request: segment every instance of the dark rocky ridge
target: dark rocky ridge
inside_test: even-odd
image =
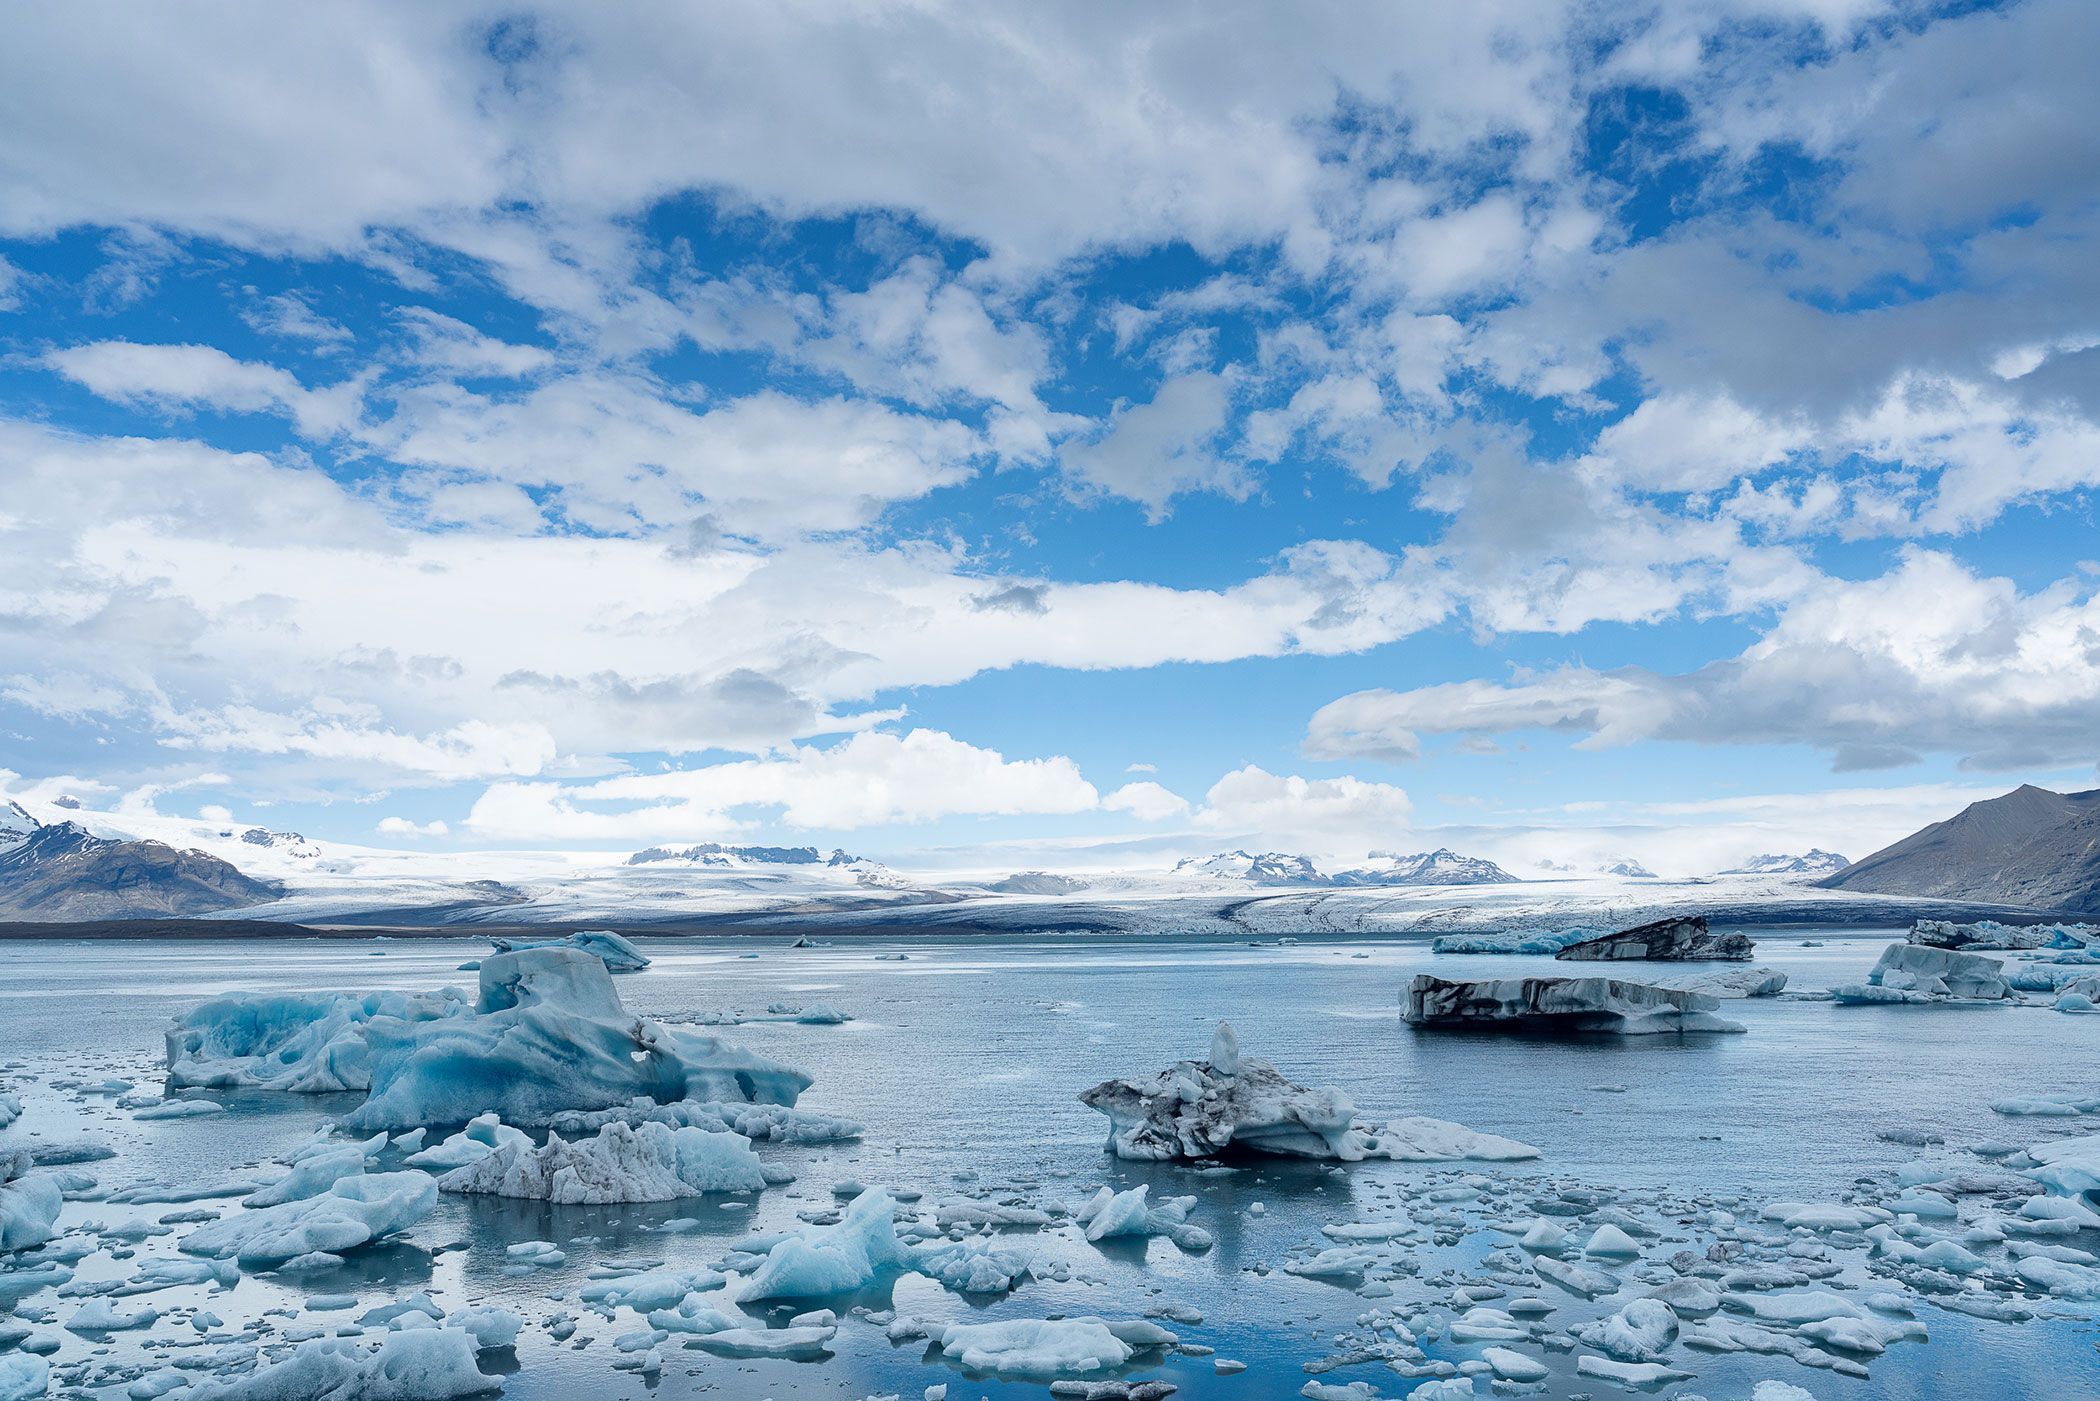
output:
[[[53,920],[117,920],[205,914],[257,904],[280,897],[278,886],[248,877],[231,864],[202,851],[180,850],[157,841],[113,841],[97,837],[76,823],[40,824],[23,842],[0,855],[0,919]]]
[[[1990,903],[2060,913],[2100,913],[2100,789],[2066,794],[2027,785],[2001,797],[1972,804],[1954,817],[1932,825],[1841,870],[1818,883],[1826,888]]]

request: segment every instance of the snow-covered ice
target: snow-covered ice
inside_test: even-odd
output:
[[[233,1214],[205,1225],[183,1237],[179,1245],[185,1252],[257,1266],[281,1263],[312,1252],[342,1253],[407,1229],[428,1216],[438,1202],[436,1181],[421,1171],[404,1171],[342,1178],[315,1196]]]

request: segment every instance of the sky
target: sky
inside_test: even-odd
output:
[[[922,860],[1134,865],[1238,845],[1346,858],[1449,844],[1528,866],[1632,857],[1669,874],[1817,844],[1856,855],[2017,783],[2100,787],[2100,84],[2100,8],[2081,0],[1976,5],[1843,0],[1415,5],[726,3],[72,6],[18,9],[0,51],[0,790],[28,802],[199,817],[418,851],[780,841]]]

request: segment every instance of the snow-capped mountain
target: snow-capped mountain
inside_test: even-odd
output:
[[[1849,864],[1847,857],[1819,848],[1813,848],[1804,854],[1766,854],[1757,856],[1742,864],[1720,874],[1765,875],[1826,875],[1842,869]]]
[[[39,821],[18,803],[10,801],[4,807],[0,807],[0,852],[9,851],[27,841],[40,825]]]
[[[1273,852],[1253,855],[1241,849],[1200,858],[1186,858],[1176,863],[1172,874],[1236,880],[1257,884],[1320,884],[1326,879],[1306,856]]]
[[[1366,866],[1336,872],[1332,879],[1336,885],[1368,886],[1441,885],[1464,885],[1512,883],[1518,879],[1487,859],[1462,855],[1446,848],[1405,855],[1374,852]]]
[[[280,887],[250,878],[229,863],[199,850],[180,850],[157,841],[113,841],[95,836],[77,823],[41,824],[0,856],[0,917],[30,920],[128,919],[207,914],[259,904],[280,897]]]
[[[1641,863],[1631,858],[1621,858],[1598,868],[1598,874],[1636,879],[1657,879],[1656,875]]]
[[[1090,883],[1086,880],[1050,872],[1037,870],[1018,872],[997,881],[987,883],[984,888],[993,893],[1046,896],[1060,896],[1074,894],[1087,889]]]
[[[319,844],[296,832],[276,832],[260,827],[251,827],[239,833],[239,840],[246,845],[271,850],[292,858],[302,860],[315,860],[322,856],[323,850]]]
[[[826,856],[813,847],[733,846],[710,842],[684,847],[652,847],[635,853],[628,858],[629,865],[670,862],[730,868],[739,864],[853,866],[863,859],[835,849]]]

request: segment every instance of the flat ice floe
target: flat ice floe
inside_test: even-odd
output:
[[[1149,1078],[1106,1081],[1080,1094],[1081,1101],[1110,1118],[1109,1149],[1121,1158],[1144,1160],[1205,1159],[1231,1150],[1343,1161],[1385,1158],[1416,1160],[1535,1158],[1537,1149],[1443,1121],[1412,1118],[1381,1126],[1360,1120],[1349,1096],[1335,1088],[1309,1089],[1291,1082],[1266,1061],[1242,1056],[1231,1026],[1219,1023],[1206,1061],[1181,1061]]]
[[[1715,1016],[1719,1001],[1702,993],[1612,978],[1523,978],[1459,981],[1423,974],[1415,976],[1406,992],[1406,1021],[1418,1027],[1506,1027],[1628,1034],[1695,1032],[1743,1032],[1743,1025]]]
[[[256,1266],[279,1264],[315,1252],[339,1254],[405,1230],[428,1217],[437,1204],[436,1181],[419,1170],[343,1177],[315,1196],[242,1212],[200,1227],[180,1240],[184,1252]]]

